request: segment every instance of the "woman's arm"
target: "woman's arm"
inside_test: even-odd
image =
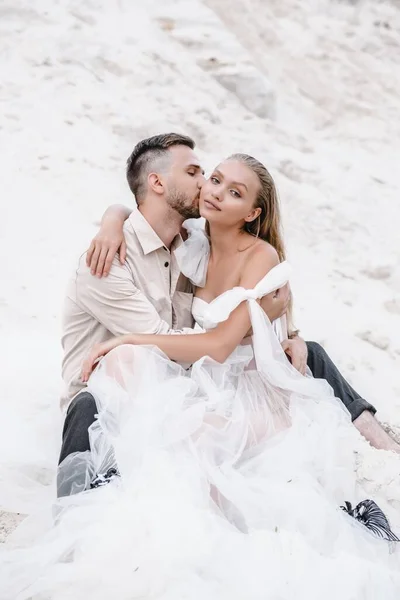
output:
[[[238,311],[243,312],[243,307],[247,314],[247,330],[250,322],[247,306],[240,305],[231,315],[227,322],[222,323],[215,329],[205,333],[175,336],[171,335],[129,334],[114,338],[108,342],[94,346],[88,357],[83,363],[81,378],[83,383],[87,382],[97,360],[115,348],[124,344],[156,346],[172,360],[178,362],[193,363],[205,356],[209,356],[218,362],[223,363],[236,346],[231,347],[232,338],[224,340],[222,333],[231,317]],[[236,329],[237,346],[243,337]]]
[[[87,252],[86,263],[91,270],[91,274],[100,277],[107,276],[110,270],[112,262],[116,253],[119,252],[120,264],[124,264],[126,256],[126,245],[123,233],[123,226],[125,221],[133,210],[123,205],[113,205],[108,207],[103,216],[101,221],[100,230],[93,240]]]
[[[82,381],[87,381],[97,359],[119,345],[126,344],[158,346],[172,361],[192,363],[205,356],[209,356],[218,362],[223,363],[247,334],[251,326],[250,316],[247,304],[245,300],[232,312],[227,320],[221,323],[214,329],[205,333],[190,335],[181,335],[177,336],[163,335],[130,334],[116,338],[102,344],[95,346],[83,365],[82,374]],[[275,266],[279,263],[278,255],[263,244],[260,250],[254,251],[245,266],[243,276],[239,285],[250,290]]]

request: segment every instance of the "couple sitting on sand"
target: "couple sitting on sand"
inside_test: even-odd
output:
[[[90,450],[88,429],[95,420],[97,409],[95,398],[85,386],[81,376],[82,364],[92,346],[96,343],[94,360],[118,345],[127,343],[155,345],[172,360],[191,364],[206,355],[220,362],[224,361],[249,333],[250,325],[248,310],[244,305],[214,331],[199,338],[187,337],[197,320],[195,307],[201,299],[209,302],[236,286],[252,287],[274,267],[285,260],[278,201],[274,182],[264,165],[247,155],[236,155],[222,162],[207,181],[194,150],[194,140],[178,134],[165,134],[143,140],[136,146],[128,160],[127,179],[137,204],[134,210],[119,206],[109,208],[103,218],[100,234],[94,239],[87,254],[82,257],[68,287],[63,320],[63,377],[67,389],[61,405],[67,409],[60,463],[72,453]],[[285,279],[279,289],[260,298],[261,306],[272,324],[288,313],[288,329],[280,332],[282,353],[300,374],[326,380],[338,401],[345,407],[358,430],[374,447],[399,452],[400,448],[381,427],[374,417],[375,408],[351,388],[321,346],[314,342],[306,342],[291,328],[289,287]],[[185,220],[201,217],[207,220],[207,233],[192,257],[175,250],[183,244]],[[152,337],[138,338],[137,334],[151,334]],[[163,336],[180,333],[180,338]],[[119,259],[114,257],[120,245]],[[193,268],[198,277],[194,281]],[[121,337],[134,335],[133,339]]]
[[[68,287],[63,320],[63,377],[68,387],[62,402],[66,412],[58,476],[58,523],[41,543],[41,579],[34,589],[57,596],[66,580],[59,573],[68,552],[74,559],[68,563],[68,596],[85,581],[93,597],[103,598],[104,585],[95,578],[100,572],[111,572],[117,598],[321,598],[396,598],[400,584],[399,556],[390,540],[397,540],[384,516],[373,501],[361,502],[356,509],[339,510],[347,498],[356,503],[364,497],[355,473],[354,454],[362,435],[376,448],[399,452],[399,448],[374,419],[375,409],[350,387],[323,349],[316,342],[306,342],[293,330],[291,317],[290,268],[286,261],[276,188],[267,168],[250,156],[238,153],[221,162],[206,180],[190,137],[165,133],[139,142],[128,159],[127,179],[137,205],[133,210],[112,206],[103,217],[102,228],[86,255],[82,255]]]

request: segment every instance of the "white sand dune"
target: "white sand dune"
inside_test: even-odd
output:
[[[0,305],[1,412],[32,415],[32,427],[12,443],[28,456],[30,444],[57,452],[60,431],[35,431],[35,415],[46,410],[50,417],[58,410],[60,347],[60,306],[68,273],[75,256],[84,250],[95,230],[94,223],[109,203],[133,203],[124,178],[125,159],[138,139],[165,130],[178,130],[192,135],[207,169],[233,151],[249,152],[265,162],[275,176],[281,195],[289,257],[296,271],[294,284],[297,321],[304,337],[322,342],[355,386],[378,407],[381,419],[400,426],[400,199],[400,6],[398,2],[337,2],[326,0],[185,0],[51,1],[3,0],[0,6],[0,129],[2,217],[0,223],[1,274]],[[367,480],[379,473],[378,465],[365,466]],[[12,528],[14,517],[3,515],[0,527]],[[6,449],[0,444],[1,460],[7,461]],[[6,509],[6,495],[0,499]]]

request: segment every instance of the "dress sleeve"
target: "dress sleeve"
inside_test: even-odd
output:
[[[177,248],[174,253],[179,267],[182,273],[197,287],[204,287],[206,281],[208,264],[210,253],[210,246],[209,241],[204,229],[203,219],[190,219],[183,224],[188,233],[188,239]]]

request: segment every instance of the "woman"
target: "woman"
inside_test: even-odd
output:
[[[116,461],[120,475],[104,488],[64,499],[62,511],[36,548],[36,554],[10,556],[9,598],[149,598],[288,599],[301,598],[355,599],[397,598],[400,587],[399,554],[394,544],[373,536],[369,530],[338,507],[349,496],[357,500],[363,496],[354,476],[353,453],[357,437],[347,415],[324,382],[300,375],[288,362],[279,343],[286,333],[282,321],[272,326],[263,312],[269,295],[288,283],[289,274],[282,243],[275,185],[266,168],[248,155],[235,155],[219,165],[201,191],[200,210],[207,223],[209,245],[201,230],[192,230],[180,254],[183,270],[198,285],[192,312],[201,329],[197,335],[165,336],[125,335],[94,348],[81,373],[98,404],[99,418],[91,428],[91,446],[98,471],[103,473]],[[181,361],[192,363],[190,372],[176,364]],[[97,358],[104,356],[91,376]],[[207,262],[199,249],[209,253]]]

